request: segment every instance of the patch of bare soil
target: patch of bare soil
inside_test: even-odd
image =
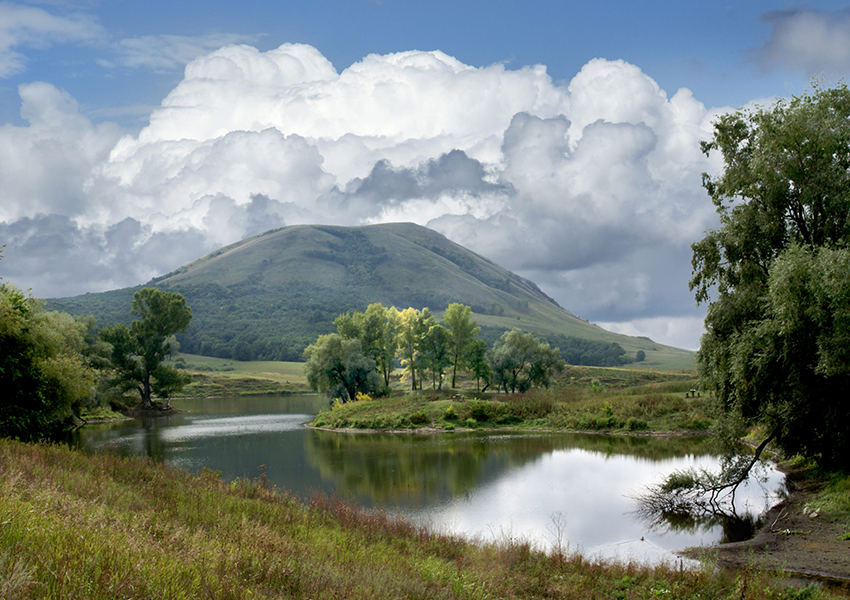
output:
[[[753,538],[747,541],[721,544],[712,549],[717,552],[717,566],[753,567],[793,574],[826,579],[845,587],[850,585],[850,540],[838,539],[847,530],[842,523],[833,521],[820,515],[813,517],[806,506],[823,482],[815,480],[800,480],[792,475],[788,476],[790,492],[788,498],[768,512],[761,527]],[[691,557],[698,558],[699,550],[688,551]]]

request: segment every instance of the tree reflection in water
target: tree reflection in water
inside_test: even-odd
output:
[[[635,515],[653,530],[663,532],[667,531],[693,534],[717,528],[722,531],[720,543],[736,542],[750,539],[763,521],[763,514],[754,514],[749,506],[739,507],[736,502],[737,485],[721,495],[701,489],[699,483],[713,478],[712,474],[705,472],[683,471],[670,475],[664,483],[652,486],[636,497],[638,504]],[[766,466],[758,465],[753,468],[743,485],[761,485],[766,479]]]
[[[337,482],[343,494],[382,505],[397,502],[424,504],[436,498],[455,497],[471,493],[486,481],[492,481],[507,472],[518,469],[558,450],[580,449],[606,456],[624,455],[652,461],[683,456],[708,454],[707,440],[694,438],[660,438],[574,434],[497,433],[461,434],[354,434],[313,430],[306,440],[307,456],[311,466],[319,470],[323,478]]]

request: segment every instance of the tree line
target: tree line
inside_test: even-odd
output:
[[[402,370],[402,381],[409,381],[411,390],[420,390],[428,385],[435,390],[442,390],[445,382],[450,381],[450,388],[456,388],[459,375],[467,374],[476,379],[476,386],[481,392],[491,385],[506,392],[526,391],[533,385],[548,386],[552,373],[563,365],[559,350],[518,329],[508,331],[488,350],[486,343],[477,337],[481,329],[472,318],[471,307],[458,303],[449,304],[441,324],[428,308],[418,309],[411,307],[402,310],[373,303],[363,312],[342,313],[334,322],[338,332],[322,335],[305,350],[305,374],[311,387],[343,402],[355,400],[359,394],[384,395],[389,394],[390,378],[399,365]]]

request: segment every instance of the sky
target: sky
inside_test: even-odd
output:
[[[850,3],[753,0],[745,3],[570,1],[319,0],[312,2],[130,2],[123,0],[0,1],[0,245],[5,244],[0,277],[40,297],[68,296],[141,284],[220,247],[274,227],[307,223],[354,225],[407,221],[424,225],[530,279],[571,312],[611,330],[690,349],[698,348],[705,311],[689,290],[691,244],[717,225],[713,205],[701,185],[701,173],[719,174],[721,157],[702,155],[698,143],[711,137],[712,121],[725,111],[760,105],[807,91],[814,76],[831,86],[850,72]]]

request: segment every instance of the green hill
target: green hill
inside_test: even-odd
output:
[[[380,302],[386,306],[428,308],[439,315],[452,301],[470,305],[482,330],[482,337],[491,342],[505,330],[516,326],[534,333],[558,346],[572,363],[605,364],[605,357],[623,351],[633,355],[640,349],[648,355],[644,367],[691,368],[692,353],[658,344],[646,339],[613,334],[574,316],[541,291],[534,283],[511,272],[424,227],[406,222],[360,227],[294,226],[271,230],[216,251],[144,285],[184,294],[195,316],[188,332],[180,338],[181,350],[204,355],[249,360],[301,360],[303,349],[320,334],[334,331],[332,320],[345,311],[364,310],[369,303]],[[129,309],[133,292],[142,286],[48,301],[47,308],[78,314],[93,314],[101,324],[130,320]]]

